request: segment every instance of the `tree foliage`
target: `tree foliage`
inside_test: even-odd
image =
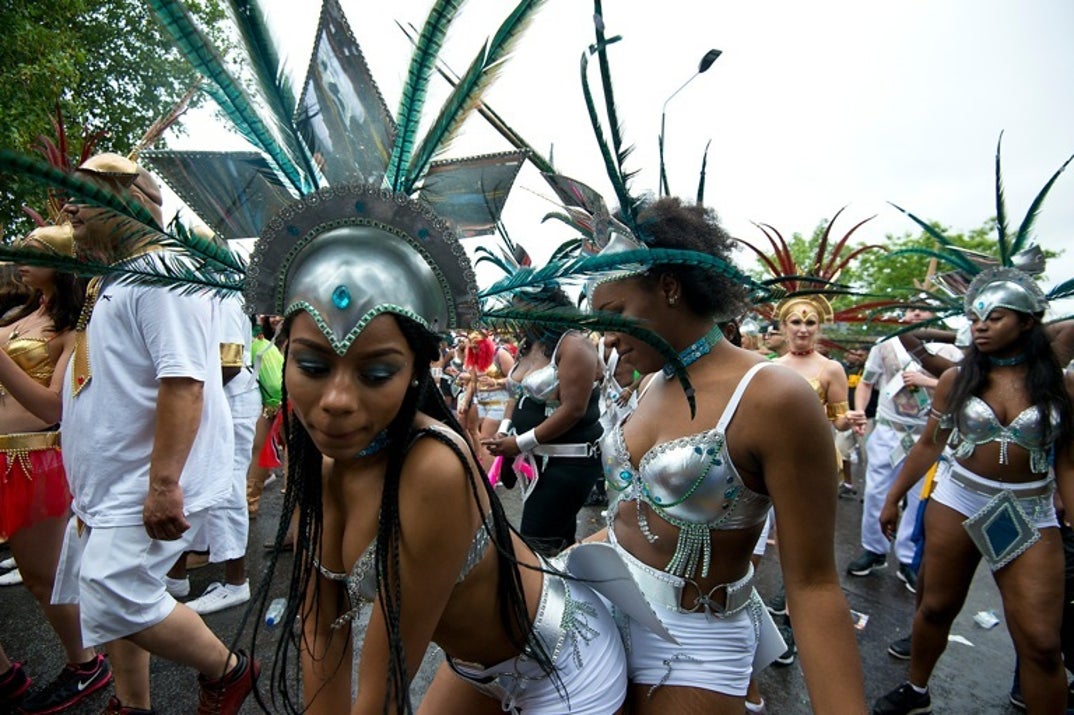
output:
[[[65,117],[72,145],[70,153],[77,153],[83,127],[107,132],[96,148],[126,154],[155,120],[171,108],[196,80],[194,71],[170,46],[140,0],[36,0],[32,2],[0,2],[0,25],[5,35],[0,47],[0,147],[30,152],[39,135],[54,136],[52,121],[57,103]],[[27,224],[19,206],[25,204],[39,208],[43,205],[44,190],[5,176],[0,187],[0,225],[11,233],[25,231]],[[219,0],[186,3],[208,28],[216,27],[224,16]]]

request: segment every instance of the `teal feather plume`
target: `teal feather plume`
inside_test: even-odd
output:
[[[580,68],[584,101],[605,166],[608,175],[620,205],[620,211],[631,225],[635,224],[639,201],[630,195],[628,186],[629,176],[624,176],[619,169],[617,158],[607,141],[602,124],[588,80],[588,71],[589,55],[603,51],[603,48],[591,47],[582,54]],[[614,43],[622,38],[617,36],[608,40],[606,44]]]
[[[1074,155],[1070,155],[1045,184],[1033,200],[1029,209],[1018,230],[1015,241],[1011,248],[1011,255],[1015,254],[1024,248],[1030,237],[1031,231],[1045,198],[1059,177],[1066,169],[1074,159]]]
[[[1001,148],[1003,133],[1001,130],[997,143],[995,161],[996,222],[999,248],[1000,265],[1008,265],[1010,256],[1012,252],[1008,246],[1008,230],[1004,192],[1001,169]]]
[[[697,205],[704,205],[704,198],[707,169],[708,156],[711,143],[710,139],[706,144],[702,159],[696,198]]]
[[[980,268],[971,261],[955,251],[948,252],[922,247],[916,247],[914,248],[906,248],[897,250],[891,253],[891,257],[894,258],[904,255],[914,255],[923,256],[943,262],[955,269],[961,270],[972,276],[979,272]]]
[[[676,350],[656,332],[646,327],[642,322],[613,313],[600,311],[581,312],[575,309],[557,307],[553,308],[539,307],[524,308],[508,307],[483,312],[482,320],[487,324],[519,332],[530,326],[535,326],[565,329],[574,329],[601,333],[612,332],[625,334],[642,341],[657,350],[666,363],[672,366],[678,382],[682,386],[690,404],[691,418],[696,414],[696,401],[695,392],[688,378],[687,369]]]
[[[457,15],[464,0],[436,0],[428,15],[414,48],[401,96],[396,118],[397,130],[395,141],[390,155],[385,177],[386,186],[396,191],[401,191],[409,172],[409,164],[427,93],[429,80],[449,27]]]
[[[266,155],[300,195],[313,191],[313,183],[303,172],[289,150],[280,144],[241,85],[227,70],[219,52],[195,23],[192,16],[183,4],[177,0],[148,0],[149,6],[163,28],[172,38],[176,46],[196,70],[208,80],[207,90],[243,136]]]
[[[285,144],[290,155],[301,163],[304,174],[315,190],[320,187],[319,172],[314,165],[305,143],[301,140],[292,120],[296,106],[296,97],[289,77],[267,24],[265,11],[256,0],[230,0],[233,18],[245,51],[244,59],[256,79],[259,92],[273,118],[273,124],[280,133],[280,140]]]
[[[403,187],[403,193],[411,193],[415,185],[424,174],[435,155],[444,150],[455,136],[466,119],[480,104],[483,93],[496,78],[538,8],[542,5],[544,0],[522,0],[502,23],[491,41],[485,43],[461,78],[455,84],[451,94],[421,142],[414,151]]]
[[[594,0],[594,14],[595,46],[597,54],[606,114],[608,120],[611,144],[615,159],[616,174],[626,187],[633,173],[624,171],[624,164],[634,147],[624,147],[622,128],[614,95],[610,65],[607,54],[607,46],[616,40],[606,40],[603,8],[601,0]],[[624,210],[629,210],[628,216],[633,220],[636,216],[635,205],[621,204]]]

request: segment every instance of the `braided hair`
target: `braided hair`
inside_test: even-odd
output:
[[[466,432],[453,415],[426,366],[439,356],[439,338],[411,319],[396,315],[399,328],[415,354],[417,385],[408,389],[398,412],[387,429],[387,457],[374,555],[378,600],[387,630],[389,658],[385,713],[393,702],[397,713],[412,713],[414,709],[409,697],[410,683],[400,624],[401,583],[399,579],[400,541],[399,487],[408,446],[416,436],[413,422],[419,410],[446,425],[461,437]],[[298,513],[295,553],[284,623],[293,623],[299,618],[317,618],[320,582],[315,561],[323,535],[322,457],[301,422],[289,415],[284,419],[289,453],[287,490],[275,545],[281,546],[295,509]],[[551,654],[534,638],[519,567],[532,568],[517,561],[512,538],[514,530],[480,466],[475,454],[466,454],[454,440],[434,430],[422,433],[449,447],[467,470],[474,502],[481,508],[479,488],[483,488],[490,508],[481,518],[497,553],[497,597],[499,621],[513,646],[529,655],[560,688]],[[294,656],[302,645],[303,632],[300,628],[279,638],[271,676],[273,705],[279,697],[287,713],[301,712]],[[259,593],[259,613],[267,600],[267,586],[277,563],[274,555]],[[328,637],[352,638],[349,624]],[[340,601],[336,613],[344,613],[350,606]],[[288,334],[293,316],[282,327],[281,333]],[[308,593],[313,594],[305,611],[301,609]],[[351,664],[340,662],[334,667],[351,669]],[[308,642],[306,652],[315,652]],[[255,622],[254,639],[259,627]]]

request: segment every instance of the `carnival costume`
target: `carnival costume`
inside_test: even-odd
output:
[[[964,527],[992,569],[997,570],[1016,558],[1040,538],[1039,529],[1056,526],[1056,515],[1052,498],[1056,488],[1052,464],[1058,431],[1059,416],[1054,406],[1048,410],[1032,405],[1003,426],[990,406],[976,395],[971,395],[956,413],[933,412],[940,429],[951,430],[947,443],[954,457],[946,476],[937,485],[931,498],[966,516]],[[930,297],[943,303],[941,314],[952,315],[960,313],[968,319],[984,320],[998,307],[1043,320],[1050,301],[1074,295],[1074,279],[1061,282],[1045,295],[1034,277],[1044,272],[1044,256],[1038,245],[1031,243],[1031,232],[1035,217],[1049,189],[1074,158],[1068,158],[1039,192],[1016,233],[1009,231],[1002,187],[1000,156],[1001,137],[996,150],[997,256],[968,252],[956,246],[938,229],[898,207],[937,241],[938,248],[911,250],[941,260],[952,269],[935,277],[939,289]],[[999,464],[1008,464],[1011,443],[1028,452],[1031,474],[1027,482],[992,481],[965,468],[962,464],[980,445],[999,442]],[[1009,363],[998,357],[994,364],[1017,364],[1017,356]]]
[[[54,427],[44,431],[0,435],[0,538],[6,538],[24,528],[44,519],[64,516],[68,511],[71,499],[60,451],[60,432]],[[22,335],[14,328],[2,348],[21,369],[35,381],[44,386],[51,385],[54,369],[49,354],[50,338]],[[48,255],[74,256],[73,237],[70,224],[38,227],[24,239],[22,246],[29,250],[41,251]],[[0,385],[0,400],[12,399]]]

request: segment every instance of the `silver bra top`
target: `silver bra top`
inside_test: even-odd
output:
[[[362,606],[375,600],[377,593],[377,578],[375,566],[375,555],[377,540],[373,540],[357,560],[349,573],[336,572],[328,569],[315,560],[314,562],[319,572],[328,580],[344,582],[351,608],[333,622],[332,628],[338,628],[355,619],[360,615]],[[461,583],[482,559],[490,543],[489,530],[485,528],[485,524],[480,524],[477,530],[456,583]]]
[[[749,528],[765,522],[771,501],[768,496],[749,490],[732,462],[726,443],[726,430],[750,381],[759,370],[772,363],[766,362],[753,366],[740,380],[716,426],[709,430],[656,445],[645,454],[634,469],[623,435],[621,424],[605,433],[600,442],[605,478],[610,489],[618,493],[618,500],[631,500],[639,503],[639,524],[648,541],[653,542],[658,538],[650,533],[640,503],[644,502],[661,518],[679,528],[679,541],[674,558],[665,569],[678,576],[691,576],[699,564],[707,576],[710,544],[709,531]],[[616,511],[613,505],[608,511],[610,523]]]
[[[551,403],[556,395],[559,387],[557,363],[558,348],[567,333],[564,333],[558,341],[548,364],[528,373],[517,382],[508,377],[508,389],[517,384],[516,391],[519,397],[525,397],[544,404]],[[513,374],[518,365],[517,361],[511,372]]]
[[[1008,464],[1008,445],[1012,442],[1030,453],[1031,470],[1035,473],[1046,473],[1050,466],[1049,451],[1057,436],[1058,412],[1053,409],[1050,416],[1050,429],[1046,435],[1040,410],[1035,406],[1030,406],[1017,415],[1007,426],[1002,425],[987,402],[976,396],[970,396],[958,414],[940,416],[939,423],[942,428],[953,430],[948,443],[955,447],[955,457],[968,458],[978,446],[991,442],[1000,442],[1000,464]]]

